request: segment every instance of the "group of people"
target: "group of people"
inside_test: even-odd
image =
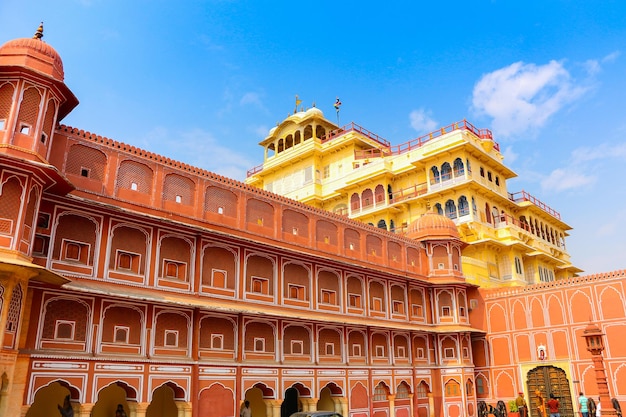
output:
[[[74,411],[71,405],[70,398],[68,394],[64,399],[63,405],[58,405],[58,409],[62,417],[74,417]],[[122,404],[118,404],[115,413],[115,417],[128,417],[124,409]]]
[[[549,413],[550,417],[560,417],[560,404],[558,400],[552,392],[549,396],[550,398],[546,403],[538,390],[536,393],[537,397],[537,407],[541,416],[546,417],[546,411]],[[578,398],[579,408],[582,417],[601,417],[601,408],[600,401],[597,402],[595,409],[595,416],[590,416],[589,400],[581,391]],[[521,417],[529,417],[527,405],[523,392],[520,392],[515,402]]]

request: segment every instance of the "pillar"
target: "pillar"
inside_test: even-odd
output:
[[[429,411],[429,416],[431,417],[435,417],[435,410],[434,401],[434,397],[432,392],[429,392],[427,395],[428,399]]]
[[[130,414],[129,417],[145,417],[146,415],[147,409],[150,404],[151,403],[145,402],[141,402],[127,401],[127,406],[128,404]]]
[[[278,400],[265,400],[266,406],[266,416],[269,417],[281,417],[281,406],[282,402]]]
[[[396,396],[394,395],[389,395],[387,396],[389,407],[389,415],[391,416],[395,416],[395,400]]]
[[[191,403],[190,402],[182,401],[175,401],[175,405],[176,405],[178,412],[178,416],[176,417],[191,417],[192,415],[192,410],[193,408]]]
[[[316,398],[307,398],[299,397],[299,401],[302,403],[302,407],[303,407],[302,411],[317,411],[317,405],[318,399]]]
[[[96,403],[83,403],[81,404],[73,405],[74,413],[75,417],[90,417],[91,415],[92,410],[95,404]]]

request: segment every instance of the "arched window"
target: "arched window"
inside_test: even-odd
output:
[[[390,226],[389,230],[392,232],[395,232],[395,224],[393,220],[394,219],[390,220]]]
[[[388,230],[387,229],[386,223],[384,219],[382,219],[378,221],[377,226],[380,229]]]
[[[446,202],[445,207],[445,215],[450,218],[453,219],[457,218],[457,215],[456,206],[453,200],[452,201],[451,199]]]
[[[454,175],[455,177],[459,177],[464,175],[464,167],[463,162],[461,158],[456,158],[454,162]]]
[[[469,214],[469,207],[467,199],[465,196],[461,196],[458,201],[458,206],[459,216],[464,216]]]
[[[432,176],[431,179],[431,184],[435,184],[440,182],[440,176],[438,168],[435,166],[434,165],[431,169]]]
[[[436,211],[439,215],[443,215],[443,212],[442,207],[440,203],[436,203],[434,207]]]
[[[499,220],[500,218],[498,210],[498,208],[494,206],[492,209],[493,224],[495,225],[499,224]]]
[[[441,171],[441,181],[446,181],[451,179],[451,174],[452,170],[450,165],[448,162],[444,162],[446,163],[442,164]]]
[[[477,207],[476,202],[474,197],[472,197],[472,210],[474,215],[476,215],[477,211]]]

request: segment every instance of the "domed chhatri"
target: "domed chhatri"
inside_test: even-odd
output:
[[[461,239],[456,225],[451,219],[447,217],[434,212],[427,212],[419,218],[411,223],[408,228],[407,235],[410,238],[418,240],[425,238],[432,239]]]
[[[43,34],[43,22],[35,34],[32,38],[20,38],[8,41],[0,47],[0,66],[12,66],[27,67],[37,72],[42,73],[59,81],[64,81],[64,75],[63,64],[60,56],[54,48],[42,40]]]

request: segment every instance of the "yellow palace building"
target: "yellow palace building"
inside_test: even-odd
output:
[[[436,211],[452,219],[458,227],[462,240],[468,244],[463,253],[463,271],[468,281],[483,287],[518,286],[573,277],[582,270],[571,264],[566,247],[566,238],[571,227],[563,221],[559,213],[525,191],[509,192],[506,181],[517,175],[503,163],[503,155],[490,130],[476,128],[465,119],[400,145],[395,145],[374,133],[354,123],[341,127],[325,118],[322,111],[314,107],[296,112],[274,127],[260,144],[264,149],[264,162],[248,172],[246,183],[308,204],[318,208],[347,216],[393,233],[404,233],[408,225],[428,211]]]

